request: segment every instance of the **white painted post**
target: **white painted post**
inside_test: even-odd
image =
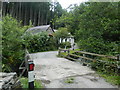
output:
[[[74,46],[75,42],[74,44],[74,39],[75,38],[71,37],[71,47],[74,51]]]
[[[65,44],[65,51],[67,49]]]
[[[59,43],[62,43],[61,38],[59,39]]]
[[[33,61],[29,60],[28,61],[28,81],[29,85],[28,83],[29,87],[28,85],[29,88],[34,88],[34,65]]]

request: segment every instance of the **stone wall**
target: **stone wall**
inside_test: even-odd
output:
[[[6,73],[0,72],[0,90],[12,90],[16,88],[21,88],[21,84],[19,80],[18,79],[17,74],[15,72],[11,73]]]

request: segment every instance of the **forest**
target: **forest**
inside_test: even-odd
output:
[[[51,23],[54,23],[54,20],[57,18],[61,17],[63,12],[67,11],[63,9],[62,10],[61,4],[60,6],[59,2],[12,2],[6,3],[8,2],[3,2],[2,12],[2,16],[6,16],[8,14],[15,18],[20,22],[21,20],[23,26],[24,25],[29,25],[30,22],[32,22],[32,25],[36,26],[43,25],[47,25]]]
[[[67,31],[71,33],[74,37],[77,44],[81,50],[89,52],[108,55],[112,55],[116,56],[116,55],[120,54],[120,29],[119,25],[120,21],[120,8],[119,6],[120,2],[88,2],[82,3],[79,5],[74,4],[69,6],[70,11],[65,10],[67,9],[62,9],[62,7],[59,3],[59,2],[29,2],[3,2],[2,5],[2,46],[2,60],[3,66],[2,64],[3,71],[7,72],[12,71],[18,71],[18,67],[24,58],[25,52],[24,54],[25,50],[26,47],[30,48],[31,53],[32,52],[36,52],[43,51],[55,50],[57,49],[56,45],[56,40],[52,40],[55,38],[48,38],[46,34],[46,33],[39,34],[38,36],[27,36],[23,38],[21,38],[21,37],[28,28],[35,26],[46,25],[50,24],[52,28],[57,29],[62,29],[63,33]],[[40,47],[40,43],[44,44],[44,48],[42,44]],[[39,51],[36,49],[39,45]],[[48,41],[48,43],[44,42]]]

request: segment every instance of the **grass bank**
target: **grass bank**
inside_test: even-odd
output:
[[[105,80],[113,85],[120,85],[120,76],[119,75],[109,74],[99,71],[96,71],[97,74],[105,79]]]

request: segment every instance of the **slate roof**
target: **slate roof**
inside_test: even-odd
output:
[[[50,26],[51,25],[41,25],[43,26],[38,26],[30,28],[25,32],[27,33],[28,32],[32,32],[34,34],[44,31],[47,31]],[[55,31],[52,31],[52,28],[51,31],[53,32]]]

